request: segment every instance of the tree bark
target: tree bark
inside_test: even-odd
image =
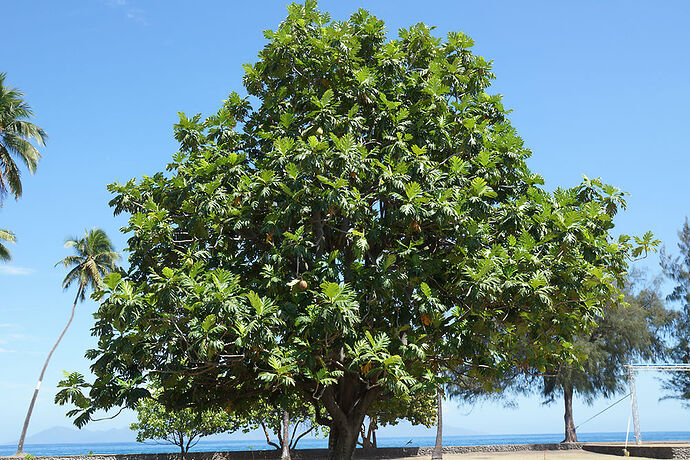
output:
[[[437,459],[443,459],[442,432],[443,427],[442,418],[442,397],[440,389],[437,389],[437,429],[435,445],[434,449],[432,453],[432,460]]]
[[[572,386],[565,385],[563,386],[564,400],[564,404],[565,438],[563,441],[564,443],[573,442],[577,442],[577,438],[576,431],[573,419],[572,406],[573,394],[573,390]]]
[[[259,423],[262,428],[266,439],[267,444],[278,449],[282,448],[277,444],[271,441],[267,428],[264,422],[263,421]]]
[[[70,317],[65,327],[55,343],[45,361],[36,386],[26,416],[20,437],[17,450],[14,456],[20,456],[24,454],[23,451],[24,444],[30,420],[35,404],[40,387],[44,378],[45,373],[51,358],[53,354],[69,328],[74,317],[77,304],[84,286],[80,286],[73,304]]]
[[[357,426],[352,426],[346,430],[331,429],[329,436],[329,460],[351,460],[355,450],[358,434]],[[332,437],[334,441],[330,441]]]
[[[380,393],[381,389],[368,387],[359,382],[359,376],[355,374],[346,374],[337,384],[326,388],[323,393],[321,399],[332,420],[329,436],[329,460],[350,460],[354,453],[360,432],[366,413]]]
[[[376,418],[371,416],[370,415],[368,429],[363,425],[360,431],[362,438],[362,449],[377,449],[376,440]]]
[[[368,435],[366,434],[365,433],[365,429],[363,426],[360,431],[360,432],[362,439],[362,444],[361,442],[362,448],[366,449],[369,448],[370,444]]]
[[[283,411],[283,424],[282,428],[283,430],[282,443],[282,447],[281,460],[290,460],[290,451],[289,447],[290,439],[289,427],[290,419],[289,413],[287,411]]]

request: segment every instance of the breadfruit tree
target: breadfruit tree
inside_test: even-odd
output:
[[[351,459],[365,414],[375,401],[433,392],[449,374],[487,380],[503,370],[544,368],[550,361],[573,358],[572,338],[588,330],[600,307],[619,295],[616,285],[626,273],[627,259],[648,250],[651,239],[612,238],[613,215],[626,204],[619,189],[588,179],[574,188],[545,191],[542,178],[527,168],[528,151],[509,121],[500,96],[486,94],[493,76],[489,62],[471,52],[472,40],[462,33],[449,33],[443,41],[422,23],[400,31],[396,39],[388,39],[383,22],[361,9],[345,21],[333,21],[310,1],[289,6],[289,15],[276,30],[264,33],[268,41],[255,64],[245,66],[246,99],[233,92],[214,116],[181,116],[174,133],[181,146],[164,172],[112,186],[114,212],[131,214],[127,227],[130,269],[125,276],[108,277],[93,331],[98,338],[97,348],[88,352],[96,379],[89,389],[89,404],[78,412],[78,423],[86,423],[97,409],[134,406],[152,380],[164,390],[159,400],[170,407],[222,405],[233,411],[257,397],[296,395],[315,407],[317,421],[329,427],[330,458]]]

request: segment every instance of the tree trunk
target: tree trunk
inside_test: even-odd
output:
[[[30,420],[37,398],[37,396],[50,360],[53,354],[70,326],[75,314],[75,310],[81,293],[84,288],[82,285],[77,291],[77,295],[73,304],[70,317],[65,327],[55,343],[45,361],[32,397],[30,404],[24,423],[20,437],[16,454],[17,457],[23,455],[23,448]]]
[[[565,438],[563,441],[564,443],[571,442],[577,442],[577,437],[574,423],[573,419],[572,408],[573,390],[572,386],[565,385],[563,386],[564,400],[564,406],[565,410],[564,414],[565,428]]]
[[[329,435],[329,460],[351,460],[355,451],[358,434],[357,426],[354,426],[347,430],[340,430],[331,428]]]
[[[290,419],[289,413],[287,411],[283,411],[283,426],[282,447],[281,460],[290,460],[290,451],[289,447],[290,439],[289,427]]]
[[[435,445],[434,449],[432,453],[432,460],[437,459],[443,459],[442,434],[443,425],[442,420],[442,397],[440,389],[437,389],[437,429]]]
[[[362,443],[362,449],[369,449],[376,448],[375,443],[375,418],[370,416],[369,419],[369,425],[365,432],[364,425],[361,429]]]
[[[332,420],[329,435],[329,460],[351,460],[355,450],[365,415],[368,410],[380,394],[382,388],[369,388],[360,382],[358,374],[346,374],[337,384],[326,388],[323,393],[321,399]]]
[[[368,430],[369,435],[365,433],[365,429],[363,426],[360,432],[362,439],[362,448],[366,449],[370,447],[370,437],[369,437],[371,429]]]
[[[328,451],[331,452],[335,450],[335,446],[337,439],[337,430],[334,425],[333,423],[329,428],[328,447]]]

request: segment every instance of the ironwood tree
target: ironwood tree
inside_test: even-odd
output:
[[[563,396],[564,408],[565,437],[563,442],[577,442],[576,426],[574,422],[572,406],[573,399],[576,394],[591,404],[595,397],[609,398],[627,388],[627,365],[642,361],[652,361],[663,358],[667,351],[665,340],[675,316],[672,311],[667,310],[657,284],[641,284],[643,279],[639,278],[627,285],[624,302],[619,302],[606,306],[597,321],[597,325],[589,334],[578,336],[572,345],[587,357],[579,363],[560,362],[557,366],[549,368],[543,379],[541,389],[546,402],[551,403],[558,396]]]
[[[679,241],[677,245],[679,253],[674,255],[662,250],[661,265],[665,276],[674,284],[672,292],[668,295],[668,299],[680,306],[673,327],[674,343],[670,350],[669,361],[679,364],[690,364],[690,227],[686,218],[683,226],[678,232]],[[664,386],[671,397],[681,400],[686,406],[690,406],[690,372],[670,372]]]
[[[112,186],[114,212],[130,214],[127,227],[130,269],[126,275],[108,277],[93,331],[99,343],[88,353],[96,378],[89,390],[92,405],[78,413],[76,423],[86,423],[98,409],[134,406],[151,380],[163,388],[160,400],[172,407],[236,403],[265,395],[294,392],[314,407],[317,422],[329,428],[329,458],[351,459],[365,415],[377,400],[421,392],[432,393],[452,375],[485,378],[505,368],[542,368],[555,358],[573,357],[572,338],[590,328],[602,305],[615,299],[630,258],[650,248],[653,238],[612,237],[613,217],[625,204],[623,192],[594,178],[569,189],[544,190],[542,177],[528,170],[525,160],[531,155],[510,123],[500,96],[486,93],[493,76],[489,61],[472,53],[472,39],[454,31],[441,40],[423,23],[399,31],[397,38],[388,39],[383,22],[362,9],[344,21],[333,21],[311,1],[288,6],[289,14],[276,30],[264,32],[268,41],[255,64],[245,64],[246,99],[233,92],[214,116],[181,116],[174,133],[181,146],[164,172]]]

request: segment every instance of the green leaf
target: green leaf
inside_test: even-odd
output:
[[[249,301],[251,306],[253,307],[257,314],[261,315],[263,313],[263,309],[264,305],[259,295],[253,291],[248,292],[246,296]]]
[[[202,324],[202,328],[205,332],[209,332],[211,328],[216,322],[216,316],[213,314],[209,314],[211,315],[206,316]]]
[[[405,192],[409,200],[413,200],[421,194],[421,186],[416,182],[411,182],[405,185]]]
[[[321,286],[322,293],[331,300],[333,300],[340,294],[342,289],[340,285],[336,283],[328,282],[324,282]]]
[[[402,360],[400,356],[396,355],[392,355],[383,360],[383,364],[387,367],[393,364],[397,364],[402,363]]]
[[[109,289],[114,290],[122,279],[122,275],[120,273],[116,272],[111,272],[104,277],[103,280],[104,283]]]
[[[427,149],[425,146],[420,148],[420,147],[414,144],[411,147],[412,150],[415,155],[420,156],[426,155],[427,151]]]
[[[286,174],[292,179],[296,179],[299,173],[299,168],[296,164],[292,163],[288,163],[285,168]]]
[[[427,283],[423,282],[420,284],[420,288],[424,295],[428,298],[432,297],[431,289],[430,288]]]

